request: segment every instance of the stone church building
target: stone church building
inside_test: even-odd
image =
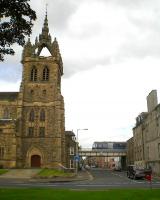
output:
[[[61,77],[63,74],[63,65],[58,43],[55,37],[53,43],[49,32],[47,14],[46,14],[42,31],[38,38],[35,39],[35,44],[31,44],[29,39],[23,50],[22,59],[23,70],[22,71],[22,79],[19,92],[0,92],[0,167],[15,168],[45,167],[52,168],[50,167],[66,166],[65,149],[65,129],[64,102],[63,97],[61,94]],[[49,57],[41,56],[41,52],[43,48],[47,48],[50,53]]]

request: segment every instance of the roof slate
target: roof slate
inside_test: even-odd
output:
[[[6,100],[11,101],[15,101],[17,99],[18,95],[19,92],[0,92],[0,101],[5,101]]]

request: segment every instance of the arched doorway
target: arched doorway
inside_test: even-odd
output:
[[[31,167],[41,167],[41,157],[38,155],[32,155],[31,158]]]

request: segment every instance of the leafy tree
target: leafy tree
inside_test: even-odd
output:
[[[25,36],[29,36],[31,34],[32,30],[33,23],[31,22],[36,19],[36,15],[35,11],[31,9],[30,5],[27,2],[31,0],[0,0],[0,61],[4,61],[4,56],[5,54],[9,54],[13,55],[15,53],[11,46],[12,45],[16,43],[19,45],[23,46],[25,43]]]

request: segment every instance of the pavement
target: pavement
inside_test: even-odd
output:
[[[76,181],[93,180],[93,176],[91,175],[89,171],[85,170],[78,171],[78,172],[75,176],[71,177],[61,177],[43,178],[35,178],[37,173],[42,169],[12,169],[7,172],[7,173],[0,175],[0,180],[10,181],[14,181],[19,182],[19,181],[24,182],[33,182],[37,183],[44,182],[69,182]]]

